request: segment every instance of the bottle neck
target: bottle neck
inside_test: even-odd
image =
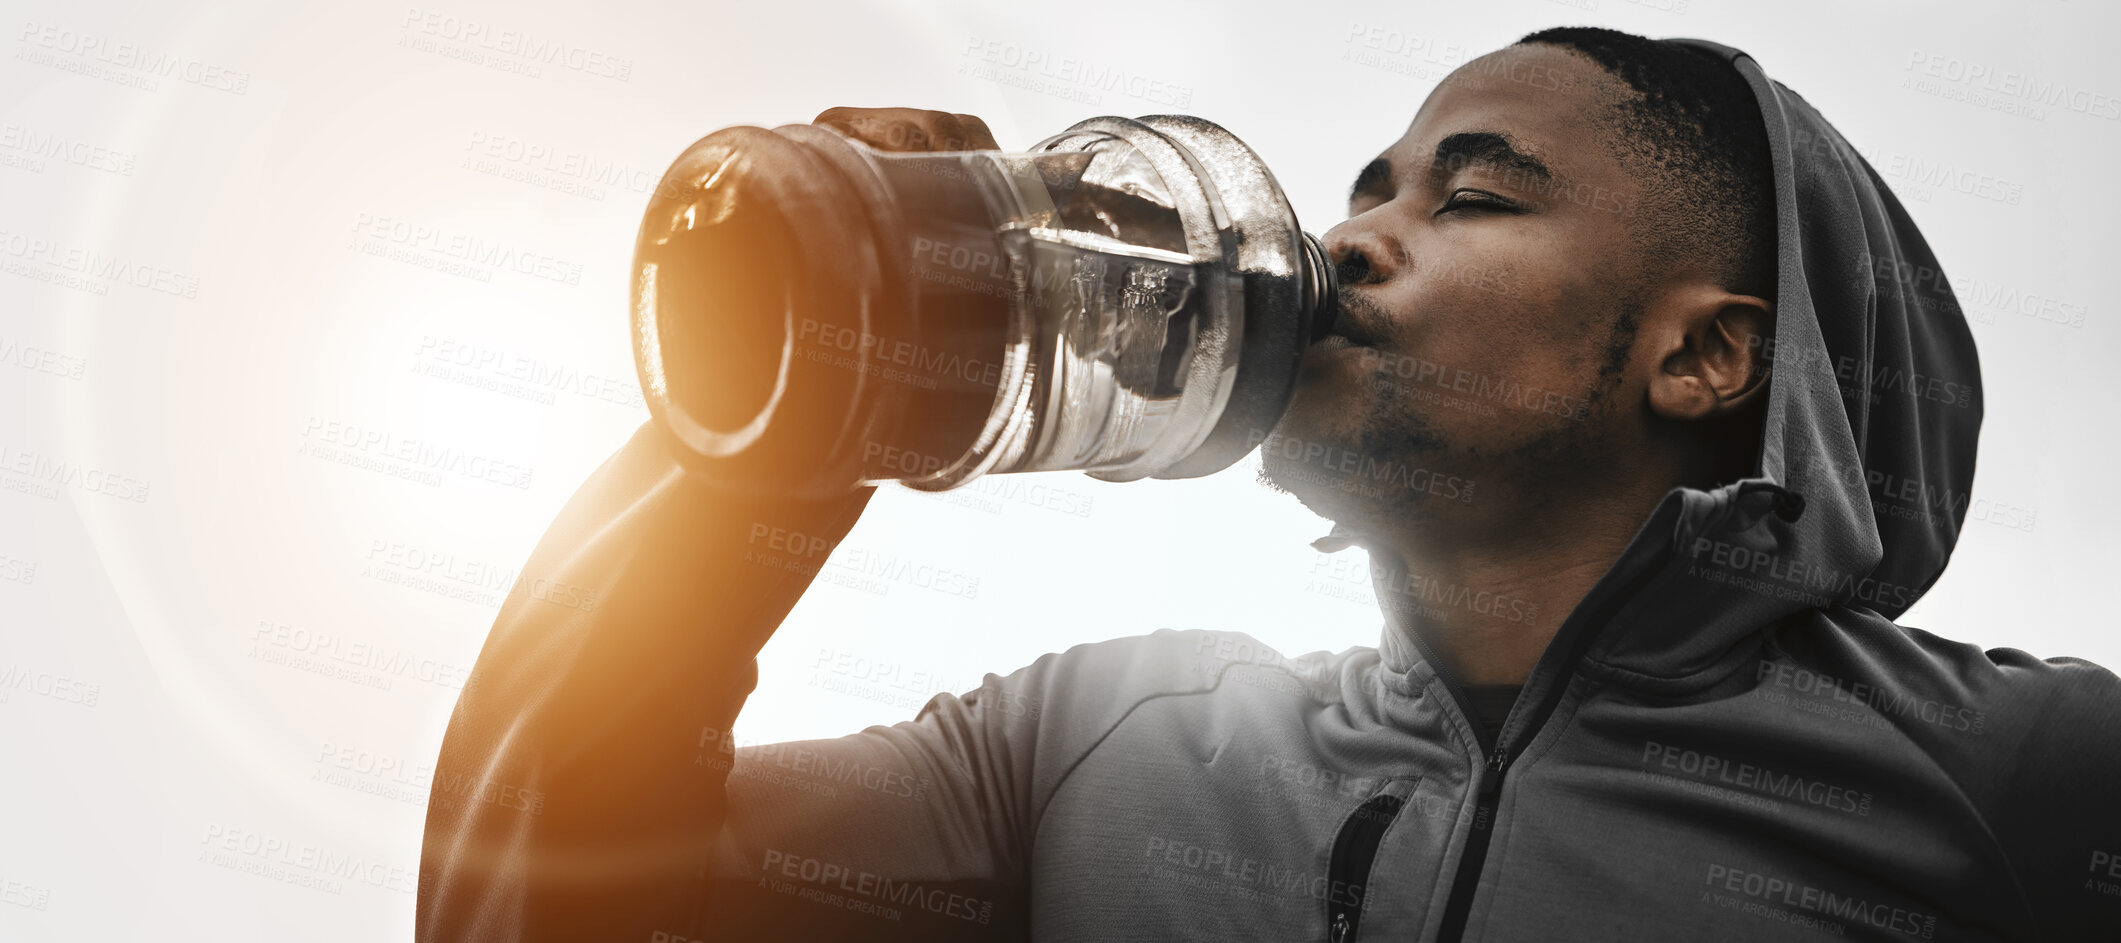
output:
[[[1338,312],[1338,289],[1336,271],[1329,255],[1318,237],[1306,232],[1301,234],[1303,247],[1300,276],[1302,305],[1301,315],[1307,322],[1305,335],[1306,343],[1316,341],[1330,332]]]

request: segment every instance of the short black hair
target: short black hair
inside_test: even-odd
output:
[[[1665,267],[1706,258],[1734,289],[1773,300],[1775,257],[1773,185],[1769,146],[1759,107],[1747,80],[1727,61],[1695,47],[1604,28],[1560,27],[1529,33],[1518,43],[1553,45],[1590,58],[1637,94],[1612,104],[1614,144],[1622,164],[1641,174],[1650,194],[1641,207],[1642,232],[1638,240],[1652,266]]]

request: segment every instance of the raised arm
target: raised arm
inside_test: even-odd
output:
[[[804,749],[829,755],[840,772],[855,764],[890,792],[862,788],[819,806],[816,784],[744,773],[727,735],[756,678],[756,655],[857,519],[874,489],[819,501],[736,496],[679,467],[666,434],[650,422],[590,477],[544,535],[497,620],[451,717],[439,759],[422,848],[417,940],[578,940],[677,941],[712,938],[738,924],[767,920],[788,931],[777,898],[714,891],[716,849],[723,849],[723,874],[745,870],[753,851],[788,833],[793,848],[821,828],[882,870],[939,878],[934,861],[951,861],[952,878],[974,881],[990,903],[1004,856],[984,829],[998,778],[950,727],[984,724],[991,738],[1004,735],[980,697],[955,698],[915,723]],[[892,151],[992,147],[994,142],[978,119],[934,112],[832,109],[818,122]],[[906,811],[895,827],[848,834],[851,822]],[[919,783],[920,807],[871,809],[873,800],[905,798]],[[852,910],[797,910],[825,922]],[[991,905],[964,926],[991,926]],[[957,926],[960,906],[944,917]]]
[[[727,731],[755,681],[755,656],[800,596],[829,552],[853,525],[873,488],[824,504],[730,499],[679,470],[657,428],[646,425],[577,492],[542,539],[492,630],[451,718],[437,765],[422,857],[417,933],[418,940],[648,940],[657,933],[677,935],[697,922],[703,877],[724,818],[726,766],[696,762],[703,731]],[[797,554],[772,550],[775,534],[805,534]]]

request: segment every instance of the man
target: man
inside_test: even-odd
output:
[[[1824,119],[1741,52],[1712,44],[1571,28],[1538,33],[1455,71],[1355,185],[1348,219],[1326,238],[1342,276],[1343,316],[1309,355],[1289,414],[1264,448],[1264,476],[1337,524],[1320,549],[1368,548],[1387,622],[1379,648],[1286,658],[1239,634],[1165,632],[1078,647],[924,708],[916,720],[831,741],[731,749],[727,731],[755,677],[753,659],[808,578],[738,563],[752,522],[844,536],[869,495],[813,504],[733,498],[677,470],[655,428],[641,432],[576,495],[525,570],[598,588],[593,613],[514,600],[502,615],[452,719],[437,778],[470,777],[481,791],[430,807],[418,920],[421,939],[1184,939],[1664,940],[1808,938],[2116,940],[2121,928],[2121,680],[2091,664],[1955,643],[1891,623],[1941,574],[1964,514],[1980,417],[1978,367],[1966,324],[1919,233],[1886,187]],[[834,111],[820,120],[885,146],[992,146],[976,118]],[[1438,476],[1466,481],[1471,494],[1439,492]],[[540,802],[476,801],[513,789]]]

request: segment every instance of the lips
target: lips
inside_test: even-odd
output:
[[[1318,342],[1325,343],[1337,337],[1357,346],[1371,347],[1375,345],[1376,333],[1368,329],[1368,325],[1375,312],[1369,301],[1345,287],[1340,291],[1339,308],[1328,331]]]

